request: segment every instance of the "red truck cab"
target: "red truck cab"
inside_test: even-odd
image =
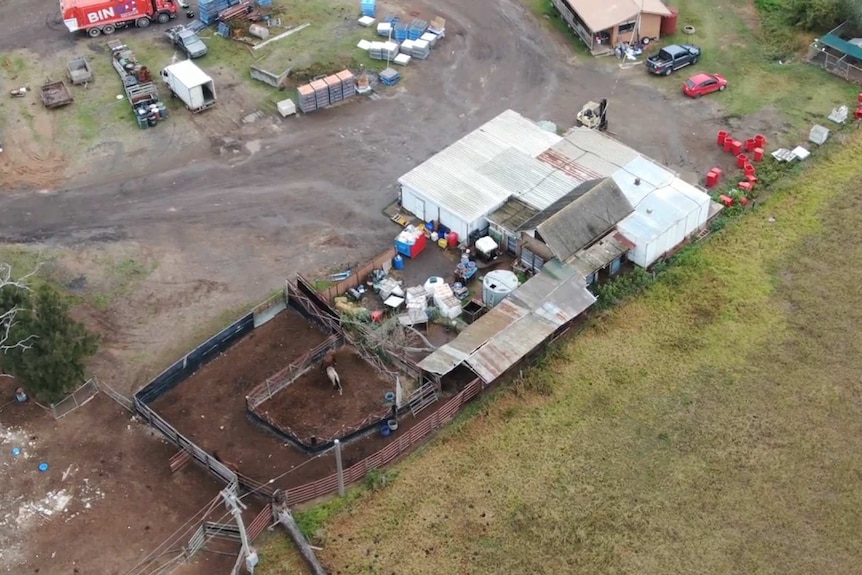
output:
[[[65,25],[70,32],[84,31],[91,37],[96,37],[102,34],[110,35],[117,29],[132,25],[142,28],[147,27],[153,20],[163,24],[176,17],[178,6],[175,0],[60,0],[62,14]]]

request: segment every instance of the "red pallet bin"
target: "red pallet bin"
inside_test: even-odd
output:
[[[751,175],[755,175],[756,171],[755,167],[751,164],[747,163],[743,166],[744,174],[747,176]]]
[[[743,147],[743,142],[734,139],[731,150],[732,151],[734,155],[738,155],[742,153]]]
[[[743,181],[738,183],[738,188],[745,191],[749,192],[752,191],[753,187],[751,183],[747,181]]]
[[[717,132],[717,143],[719,147],[723,146],[725,141],[729,135],[727,131],[721,130]]]
[[[726,207],[730,207],[732,206],[734,202],[734,198],[724,195],[720,195],[719,197],[719,201]]]
[[[748,163],[748,157],[744,154],[740,154],[736,156],[737,163],[737,167],[741,169]]]
[[[755,149],[756,145],[755,140],[754,138],[750,138],[745,140],[745,151],[747,152],[751,152]]]
[[[754,151],[753,158],[755,162],[760,162],[762,161],[764,156],[764,152],[763,148],[758,147],[754,149]]]
[[[765,149],[767,141],[765,137],[761,134],[757,134],[754,139],[755,141],[755,147]]]
[[[716,186],[718,182],[718,174],[716,174],[714,170],[710,170],[706,175],[706,188],[712,188]]]
[[[731,152],[734,141],[733,138],[729,135],[728,135],[725,140],[723,146],[724,151],[727,152]]]

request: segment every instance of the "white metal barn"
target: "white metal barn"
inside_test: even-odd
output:
[[[583,183],[592,180],[611,177],[634,209],[633,213],[617,224],[617,230],[635,246],[627,256],[633,263],[646,268],[704,227],[710,215],[720,208],[704,191],[680,179],[676,174],[605,134],[588,128],[574,128],[563,137],[547,131],[514,111],[508,110],[429,159],[400,178],[402,208],[425,221],[436,220],[465,238],[488,225],[487,217],[511,199],[517,199],[536,211],[544,210]]]
[[[538,161],[536,157],[563,138],[547,131],[514,111],[508,110],[435,155],[400,178],[402,208],[425,221],[436,220],[465,238],[472,232],[487,227],[486,216],[501,206],[511,197],[530,196],[521,198],[542,210],[577,186],[578,182],[551,166]]]

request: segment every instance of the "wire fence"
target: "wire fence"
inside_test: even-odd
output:
[[[109,385],[108,384],[93,378],[101,391],[125,409],[133,413],[134,413],[134,402],[132,398],[118,392]]]
[[[251,390],[246,397],[246,402],[248,409],[253,411],[266,401],[270,399],[282,390],[298,379],[317,363],[322,360],[323,356],[330,350],[338,347],[343,344],[343,338],[340,333],[331,336],[316,347],[306,352],[299,358]]]
[[[89,402],[99,391],[99,386],[95,379],[91,378],[77,388],[65,398],[56,403],[49,404],[49,409],[56,420],[61,418]]]

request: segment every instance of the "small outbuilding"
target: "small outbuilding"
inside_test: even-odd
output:
[[[862,29],[855,29],[849,22],[845,22],[825,35],[814,41],[807,57],[808,62],[816,65],[846,80],[862,84]]]
[[[553,4],[567,24],[595,55],[612,51],[617,44],[623,42],[627,43],[640,41],[644,39],[656,39],[660,37],[663,21],[676,18],[676,12],[671,10],[659,0],[551,0]]]

